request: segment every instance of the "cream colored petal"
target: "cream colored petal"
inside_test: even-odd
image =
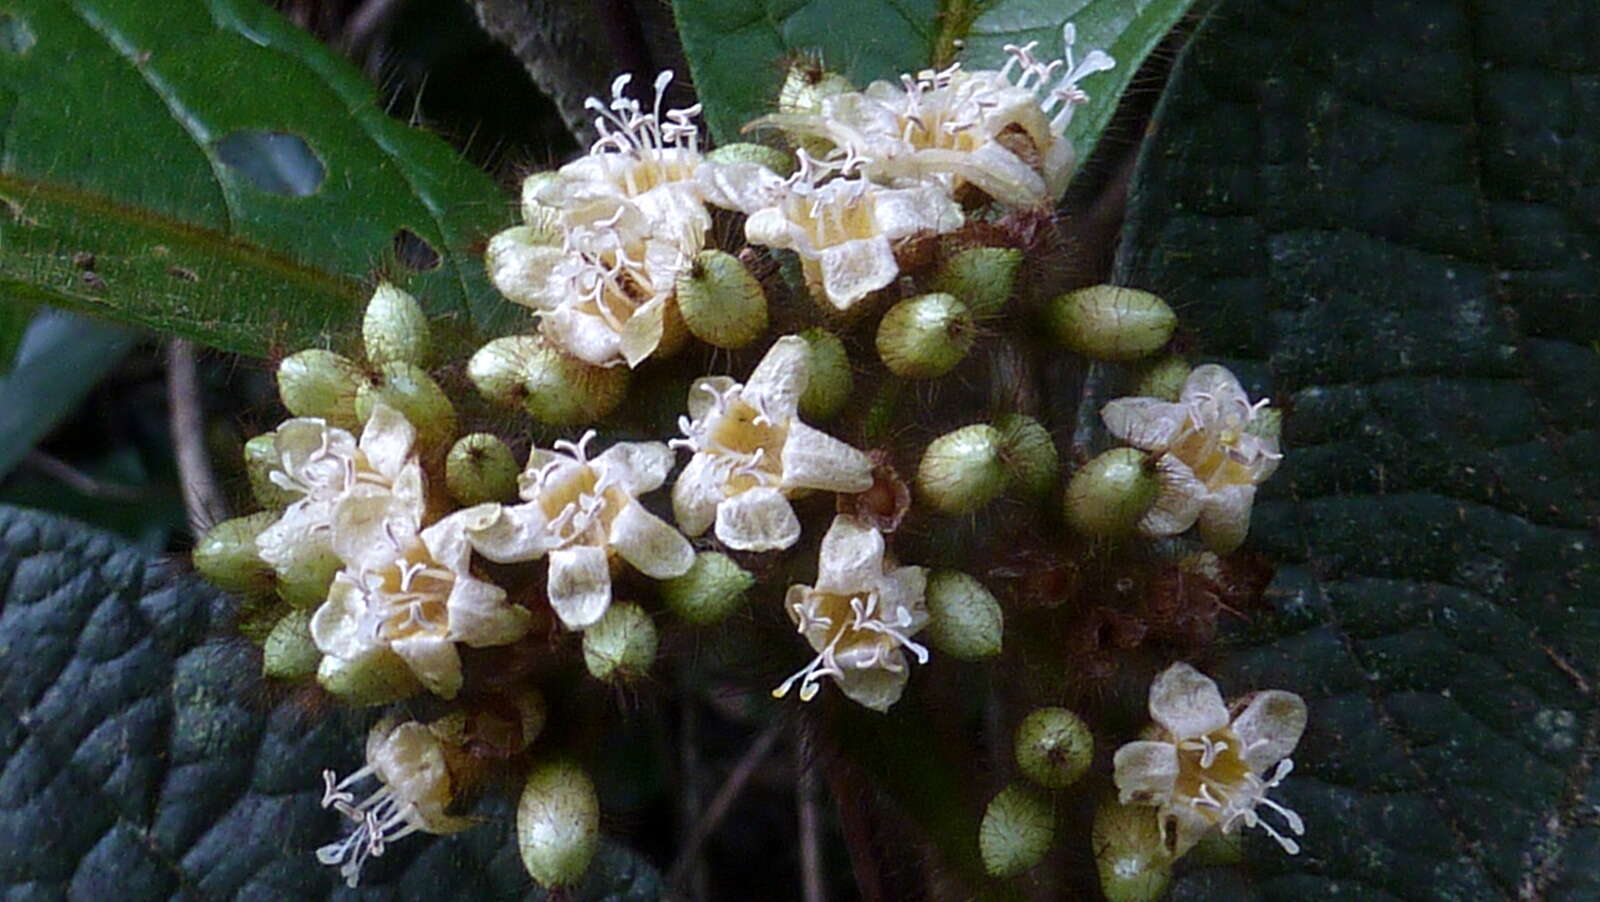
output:
[[[527,633],[531,622],[529,612],[519,606],[506,604],[506,592],[497,586],[468,576],[458,577],[447,604],[449,637],[455,641],[474,647],[481,647],[511,644]]]
[[[610,528],[609,543],[631,566],[653,579],[664,579],[682,575],[694,563],[694,551],[684,536],[669,524],[649,512],[638,501],[629,501],[617,515]]]
[[[876,192],[873,204],[873,214],[879,235],[887,239],[897,239],[925,229],[941,233],[959,229],[965,221],[960,209],[946,194],[942,186],[925,185],[915,188],[880,190]]]
[[[1177,749],[1172,743],[1152,741],[1135,741],[1122,745],[1113,757],[1114,777],[1119,793],[1119,802],[1124,803],[1162,804],[1171,798],[1180,769]]]
[[[390,646],[394,652],[401,657],[428,690],[445,699],[453,699],[460,689],[463,679],[459,655],[453,643],[445,638],[427,634],[422,634],[392,641]]]
[[[1149,709],[1152,719],[1177,740],[1197,738],[1228,725],[1228,712],[1215,682],[1185,662],[1177,662],[1156,676],[1150,688]]]
[[[885,543],[882,534],[877,530],[851,517],[837,515],[823,538],[819,552],[817,587],[819,591],[844,595],[863,592],[877,584],[884,577],[883,562]]]
[[[283,422],[275,432],[275,445],[282,467],[293,475],[309,464],[314,457],[334,462],[352,459],[357,447],[356,439],[346,430],[327,426],[324,420],[316,418],[296,418]]]
[[[1045,180],[1012,152],[998,143],[990,141],[970,152],[952,151],[934,151],[931,162],[959,175],[1002,203],[1019,208],[1036,207],[1049,202]],[[918,153],[918,161],[922,160],[930,151]]]
[[[328,598],[312,615],[309,626],[310,634],[317,648],[325,654],[346,658],[354,658],[369,650],[376,644],[371,637],[371,629],[361,629],[365,604],[360,590],[349,574],[340,571],[330,586]]]
[[[592,460],[590,464],[598,470],[603,470],[630,495],[641,495],[660,487],[665,481],[675,462],[676,454],[663,442],[618,442]]]
[[[852,700],[871,710],[885,712],[901,698],[909,677],[909,668],[903,666],[896,670],[890,670],[882,667],[860,668],[845,667],[836,681],[841,691]]]
[[[1244,707],[1232,722],[1232,729],[1242,743],[1241,758],[1259,775],[1293,752],[1305,729],[1308,717],[1306,703],[1296,694],[1279,690],[1268,690],[1255,693],[1243,700]]]
[[[664,330],[665,309],[667,301],[665,295],[652,299],[639,307],[629,319],[623,323],[619,336],[619,350],[629,367],[636,367],[653,353],[660,344]]]
[[[255,537],[257,552],[262,560],[280,572],[284,572],[292,568],[299,562],[330,553],[332,504],[325,500],[308,498],[290,505],[279,519]]]
[[[1215,828],[1216,824],[1199,809],[1174,800],[1174,803],[1162,807],[1158,813],[1163,840],[1172,858],[1182,857]]]
[[[1187,409],[1183,405],[1145,397],[1129,397],[1112,400],[1101,409],[1101,416],[1109,432],[1118,439],[1143,450],[1164,450],[1171,444],[1188,417]]]
[[[1151,507],[1140,519],[1139,528],[1147,535],[1160,537],[1180,534],[1193,526],[1201,511],[1208,493],[1189,467],[1173,455],[1164,454],[1157,461],[1159,492]]]
[[[390,489],[391,494],[400,502],[408,517],[420,522],[425,514],[426,502],[422,470],[414,457],[401,467],[393,479]]]
[[[885,287],[893,281],[899,270],[888,238],[879,235],[873,237],[846,241],[822,249],[818,256],[824,291],[830,303],[839,310],[847,310],[869,293]]]
[[[706,201],[720,207],[750,214],[777,205],[786,187],[784,179],[764,166],[754,162],[734,163],[720,163],[704,162],[696,169],[695,179]]]
[[[797,420],[792,420],[782,451],[782,485],[784,489],[805,488],[841,492],[863,492],[873,486],[872,463],[865,454],[846,443]]]
[[[499,563],[512,563],[532,560],[544,555],[552,547],[546,530],[547,520],[542,508],[536,503],[506,506],[490,502],[465,509],[451,516],[460,518],[465,536],[473,548],[486,559]]]
[[[472,549],[469,543],[465,528],[469,521],[464,511],[459,511],[422,530],[419,537],[433,559],[457,574],[464,573],[468,566]]]
[[[752,212],[747,219],[745,226],[746,239],[751,244],[782,248],[792,248],[796,245],[795,234],[799,230],[794,228],[781,207],[774,206]]]
[[[792,420],[797,409],[799,396],[804,392],[809,380],[810,345],[798,335],[786,335],[774,342],[745,383],[742,394],[744,399],[761,398],[768,415],[781,424]]]
[[[1237,409],[1241,405],[1247,409],[1250,402],[1236,376],[1225,367],[1215,364],[1205,364],[1195,368],[1188,377],[1181,392],[1181,400],[1186,403],[1207,397],[1221,410]]]
[[[800,537],[801,527],[790,503],[776,488],[757,487],[725,500],[716,509],[715,532],[717,538],[730,548],[745,551],[766,551],[791,547]]]
[[[674,484],[672,493],[674,517],[679,529],[687,536],[700,536],[711,526],[717,515],[717,507],[725,499],[724,482],[720,468],[711,454],[694,454]]]
[[[725,376],[712,376],[698,379],[692,384],[687,396],[687,409],[691,420],[701,420],[714,409],[716,397],[726,395],[728,391],[738,385],[737,381]]]
[[[359,443],[360,450],[364,453],[370,466],[376,471],[392,482],[411,457],[416,430],[406,417],[388,405],[377,401],[363,430]]]
[[[889,613],[901,608],[909,612],[912,622],[901,630],[907,635],[914,635],[927,624],[929,617],[926,607],[926,569],[919,566],[907,566],[893,569],[877,582],[880,594],[880,602],[888,617]]]
[[[392,560],[398,552],[397,543],[404,543],[417,535],[420,526],[410,514],[410,509],[386,491],[354,492],[340,502],[334,511],[330,542],[333,552],[353,570],[375,569]]]
[[[564,259],[566,253],[559,247],[535,243],[536,231],[527,227],[516,227],[498,233],[491,238],[485,252],[485,265],[492,282],[503,296],[514,303],[538,309],[549,307],[553,301],[549,294],[549,281],[552,269]]]
[[[575,546],[551,551],[547,592],[550,603],[556,614],[569,629],[581,630],[598,621],[611,604],[612,589],[609,559],[605,550],[591,546]]]
[[[540,325],[540,332],[556,345],[575,358],[596,366],[609,365],[623,361],[622,342],[619,333],[598,316],[579,312],[569,306],[564,306],[543,316]]]
[[[1228,485],[1208,495],[1200,511],[1198,521],[1201,538],[1209,548],[1219,553],[1226,553],[1239,547],[1247,537],[1255,489],[1254,485]]]

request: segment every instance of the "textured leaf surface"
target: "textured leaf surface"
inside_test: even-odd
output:
[[[1235,632],[1217,667],[1227,691],[1287,687],[1309,699],[1312,721],[1281,797],[1306,817],[1305,852],[1290,858],[1256,835],[1248,867],[1192,871],[1177,884],[1176,899],[1592,899],[1600,897],[1600,787],[1593,765],[1600,731],[1600,556],[1596,550],[1600,487],[1600,155],[1600,23],[1590,5],[1558,3],[1240,0],[1220,7],[1183,56],[1137,175],[1119,278],[1170,297],[1207,347],[1286,407],[1286,460],[1254,517],[1251,542],[1278,559],[1274,614]]]
[[[143,557],[121,541],[55,517],[0,506],[0,885],[11,898],[222,899],[348,898],[543,899],[524,872],[512,841],[512,799],[488,795],[473,809],[486,823],[447,838],[414,834],[368,865],[360,891],[349,891],[311,853],[343,830],[333,815],[318,808],[323,767],[347,773],[358,766],[365,724],[346,714],[311,715],[263,690],[257,677],[260,655],[244,640],[220,639],[232,601],[164,563]],[[659,895],[659,879],[650,867],[619,846],[605,845],[577,899],[645,901]]]
[[[352,331],[374,273],[387,268],[460,334],[491,325],[505,308],[487,283],[474,248],[509,217],[509,207],[490,180],[438,139],[389,118],[361,74],[256,0],[17,0],[0,9],[0,295],[9,303],[35,299],[156,327],[250,354],[317,344]]]

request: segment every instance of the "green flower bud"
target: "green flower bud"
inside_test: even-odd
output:
[[[240,635],[258,646],[264,646],[273,629],[286,613],[293,609],[277,596],[264,596],[246,597],[237,612],[233,626]]]
[[[486,502],[511,500],[516,497],[520,470],[510,450],[502,440],[490,433],[474,433],[457,440],[446,457],[445,468],[446,485],[451,495],[463,506],[471,506]]]
[[[367,306],[363,322],[363,338],[368,361],[374,364],[401,362],[424,366],[431,348],[431,330],[425,313],[420,305],[411,295],[384,281],[379,284]]]
[[[517,842],[524,865],[536,882],[547,889],[575,884],[584,874],[599,846],[599,806],[593,783],[581,768],[569,761],[552,761],[537,766],[528,778],[518,804],[517,815]]]
[[[317,671],[322,656],[309,631],[310,613],[302,610],[290,610],[279,619],[266,637],[263,646],[263,673],[268,679],[295,680],[314,675]]]
[[[485,397],[498,403],[521,404],[535,419],[554,425],[580,425],[598,420],[616,409],[626,395],[629,370],[621,367],[594,367],[562,353],[535,336],[511,336],[491,341],[478,351],[468,363],[468,375]]]
[[[276,433],[268,432],[252,438],[244,444],[244,462],[254,499],[265,508],[280,510],[301,497],[299,493],[282,488],[271,481],[269,473],[282,466],[277,449]]]
[[[814,326],[798,334],[809,344],[810,352],[807,385],[798,402],[801,415],[808,422],[824,422],[838,415],[853,392],[853,374],[846,349],[836,334]]]
[[[1041,786],[1052,789],[1066,788],[1078,780],[1090,765],[1093,755],[1093,738],[1086,724],[1070,710],[1058,707],[1044,707],[1030,712],[1018,726],[1015,738],[1015,753],[1018,764],[1024,776]]]
[[[560,210],[539,200],[538,193],[546,185],[557,180],[559,175],[551,171],[532,173],[524,179],[521,188],[521,212],[530,242],[545,245],[558,244],[561,238]]]
[[[933,277],[930,287],[935,291],[949,293],[962,300],[976,318],[983,319],[1001,314],[1011,296],[1023,257],[1021,250],[1007,247],[978,247],[964,250],[945,259]]]
[[[723,145],[709,152],[705,157],[706,161],[717,164],[755,163],[764,167],[778,175],[787,178],[795,171],[795,161],[791,155],[775,148],[759,144],[742,142]]]
[[[1144,366],[1139,373],[1132,396],[1151,397],[1171,402],[1179,401],[1182,388],[1191,371],[1191,367],[1185,359],[1177,355],[1168,355]]]
[[[380,401],[402,414],[416,428],[418,445],[429,450],[442,450],[455,438],[457,422],[455,410],[448,397],[427,372],[413,364],[401,362],[382,364],[377,381],[362,386],[357,396],[356,413],[363,423],[370,417],[374,406]]]
[[[1048,800],[1018,783],[1007,787],[991,800],[986,809],[980,826],[979,839],[980,852],[986,869],[994,877],[1011,877],[1031,869],[1041,861],[1052,843],[1054,831],[1054,816]]]
[[[1157,812],[1154,807],[1139,805],[1121,805],[1112,799],[1101,804],[1095,815],[1091,840],[1102,889],[1108,902],[1153,902],[1164,894],[1170,881],[1172,861],[1162,842]]]
[[[1002,650],[1003,614],[998,601],[977,579],[963,572],[951,570],[938,570],[929,575],[926,586],[926,601],[929,619],[925,635],[933,646],[944,653],[961,660],[974,660],[996,656]]]
[[[762,335],[768,327],[767,300],[761,285],[734,255],[710,248],[697,254],[675,282],[678,307],[689,331],[698,338],[713,346],[730,349],[743,347]]]
[[[1244,830],[1225,834],[1220,831],[1207,831],[1183,857],[1192,866],[1198,867],[1215,866],[1233,866],[1244,863]]]
[[[280,397],[284,405],[294,416],[323,418],[331,425],[346,429],[356,429],[361,425],[354,406],[359,388],[368,382],[362,369],[346,357],[326,350],[308,349],[289,356],[279,364],[277,375]]]
[[[334,576],[344,565],[332,552],[293,560],[277,572],[277,591],[280,598],[297,608],[314,609],[325,601]]]
[[[317,677],[324,689],[346,704],[357,707],[366,707],[387,704],[407,698],[421,690],[421,684],[406,661],[390,651],[365,656],[359,663],[333,666],[334,659],[324,656],[318,668]]]
[[[1159,481],[1144,452],[1131,448],[1117,448],[1099,455],[1074,474],[1067,488],[1065,510],[1068,521],[1079,531],[1090,536],[1107,537],[1121,536],[1131,531],[1154,502],[1159,492]]]
[[[542,291],[547,270],[538,261],[541,250],[559,241],[559,234],[552,234],[534,226],[516,226],[497,233],[491,237],[485,249],[484,262],[486,271],[498,291],[508,299],[526,306],[535,306],[538,301],[538,292]]]
[[[818,63],[810,60],[801,60],[790,65],[779,92],[778,107],[780,113],[811,113],[820,112],[823,99],[828,97],[852,91],[854,87],[845,76],[822,69]]]
[[[891,372],[907,378],[928,379],[943,375],[963,360],[972,346],[975,337],[972,315],[966,306],[953,295],[944,293],[930,293],[902,301],[891,308],[881,319],[876,338],[876,347],[884,363]]]
[[[1173,310],[1157,296],[1140,290],[1108,285],[1099,285],[1061,295],[1050,303],[1048,314],[1051,328],[1059,341],[1073,351],[1095,359],[1125,361],[1147,356],[1162,348],[1171,339],[1176,323],[1176,316]]]
[[[628,681],[645,675],[654,660],[658,643],[657,631],[650,616],[637,603],[613,602],[600,619],[584,631],[582,645],[585,663],[592,676],[603,681]]]
[[[943,435],[929,444],[919,465],[915,481],[919,495],[942,514],[963,515],[974,512],[996,498],[1005,490],[1008,481],[1001,457],[1001,433],[991,425],[973,424]]]
[[[208,581],[225,590],[245,594],[263,594],[271,591],[274,578],[272,568],[259,557],[255,540],[256,536],[275,522],[280,515],[275,511],[266,511],[220,522],[207,531],[196,543],[192,556],[195,569]]]
[[[1006,414],[997,419],[994,424],[1001,434],[1001,457],[1011,483],[1027,494],[1036,497],[1049,496],[1056,487],[1059,468],[1059,460],[1056,448],[1047,429],[1034,418],[1019,414]]]
[[[755,583],[755,577],[724,554],[716,552],[699,552],[689,570],[682,575],[661,581],[660,586],[661,597],[670,610],[687,622],[699,625],[709,625],[720,621],[744,603],[746,593]]]

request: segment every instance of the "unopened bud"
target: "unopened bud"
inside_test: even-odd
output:
[[[516,498],[520,470],[510,450],[502,440],[490,433],[474,433],[457,440],[446,457],[445,468],[446,485],[450,493],[461,505],[468,507],[487,502],[501,502]]]
[[[924,452],[915,480],[919,496],[943,514],[962,515],[974,512],[999,496],[1005,489],[1008,482],[1000,452],[1002,436],[998,430],[988,424],[974,424],[952,431],[932,441]]]
[[[714,164],[729,165],[752,163],[763,167],[782,177],[788,178],[795,170],[795,161],[791,155],[775,148],[760,144],[739,142],[720,146],[709,152],[705,157],[706,161]]]
[[[341,662],[330,656],[323,656],[317,671],[318,680],[325,690],[347,704],[358,708],[392,703],[410,697],[422,689],[421,684],[405,660],[392,652],[384,651],[364,656],[356,662]]]
[[[907,378],[928,379],[943,375],[963,360],[972,346],[975,337],[972,315],[966,306],[953,295],[945,293],[930,293],[902,301],[887,311],[880,322],[876,338],[876,347],[886,367],[893,373]]]
[[[940,651],[960,660],[976,660],[995,656],[1002,650],[1003,614],[998,601],[977,579],[963,572],[951,570],[938,570],[929,575],[926,586],[926,601],[929,619],[925,634],[931,644]]]
[[[591,675],[602,681],[630,681],[646,674],[654,660],[658,643],[658,635],[652,619],[639,605],[625,602],[613,602],[599,620],[585,629],[582,642],[584,661]]]
[[[664,580],[659,584],[662,601],[678,616],[689,623],[707,625],[718,622],[743,604],[746,592],[755,584],[755,577],[724,554],[717,552],[699,552],[689,570],[682,575]]]
[[[1047,429],[1035,418],[1019,414],[1008,414],[998,418],[994,424],[1001,434],[1001,457],[1011,483],[1026,494],[1038,498],[1051,495],[1057,484],[1059,465],[1057,450]]]
[[[468,375],[484,396],[499,403],[522,405],[535,419],[553,425],[580,425],[594,422],[616,409],[626,395],[629,371],[623,367],[595,367],[571,357],[548,345],[536,336],[511,336],[491,341],[473,355],[468,364]]]
[[[310,609],[319,606],[326,600],[330,586],[336,573],[343,567],[342,563],[331,551],[315,554],[302,554],[280,563],[276,573],[278,595],[295,608]]]
[[[280,397],[284,405],[294,416],[323,418],[330,425],[346,429],[357,429],[360,424],[355,407],[357,392],[368,381],[361,368],[347,358],[327,350],[308,349],[289,356],[278,365],[277,376]]]
[[[1064,294],[1054,299],[1049,306],[1050,324],[1058,340],[1071,350],[1095,359],[1125,361],[1147,356],[1162,348],[1171,339],[1176,323],[1176,314],[1161,298],[1140,290],[1108,285],[1099,285]]]
[[[422,448],[434,451],[443,450],[455,438],[457,420],[454,408],[448,397],[427,372],[411,363],[393,362],[382,365],[376,381],[363,385],[357,396],[356,413],[363,422],[369,418],[375,405],[382,402],[400,413],[416,428],[417,442]]]
[[[980,851],[986,870],[994,877],[1011,877],[1031,869],[1041,861],[1052,843],[1054,832],[1054,817],[1049,801],[1019,783],[1007,787],[991,800],[986,809],[980,826],[979,841]]]
[[[1172,860],[1162,841],[1157,809],[1146,805],[1120,805],[1112,798],[1101,804],[1096,812],[1092,832],[1092,843],[1102,890],[1108,902],[1153,902],[1164,894],[1171,879]]]
[[[192,556],[195,569],[208,581],[225,590],[245,594],[262,594],[271,591],[274,579],[272,567],[260,558],[255,540],[256,536],[275,522],[280,515],[275,511],[266,511],[220,522],[207,531],[196,543]]]
[[[322,657],[309,631],[310,613],[302,610],[290,610],[278,619],[263,643],[263,673],[268,679],[295,680],[315,675]]]
[[[1171,402],[1179,401],[1182,389],[1191,371],[1191,367],[1185,359],[1177,355],[1167,355],[1148,364],[1140,371],[1134,389],[1130,394],[1139,397],[1151,397]]]
[[[729,349],[740,349],[765,333],[768,323],[767,301],[761,285],[735,256],[723,251],[712,249],[698,253],[675,281],[678,307],[690,333],[713,346]]]
[[[1030,712],[1018,726],[1015,738],[1015,753],[1018,765],[1024,776],[1041,786],[1052,789],[1064,788],[1076,782],[1088,768],[1093,758],[1093,738],[1086,724],[1072,711],[1058,707],[1044,707]]]
[[[1073,475],[1066,492],[1066,517],[1073,527],[1087,535],[1101,537],[1121,536],[1131,531],[1154,502],[1159,492],[1159,480],[1156,472],[1148,466],[1146,453],[1133,448],[1117,448],[1099,455]]]
[[[806,421],[815,423],[830,420],[840,412],[851,396],[853,389],[853,374],[846,349],[837,335],[824,329],[813,327],[799,333],[810,348],[807,385],[798,402],[800,413]]]
[[[945,259],[931,281],[932,290],[952,294],[964,303],[975,317],[981,320],[1002,314],[1012,294],[1023,257],[1021,250],[1005,247],[979,247],[966,249]]]
[[[363,322],[363,338],[368,362],[375,364],[401,362],[424,366],[431,348],[431,331],[425,312],[413,296],[384,281],[379,284],[367,306]]]
[[[582,769],[571,762],[559,760],[538,765],[528,778],[517,807],[517,840],[520,854],[526,869],[536,882],[547,889],[574,884],[583,876],[599,846],[599,804],[592,781]]]
[[[778,95],[778,108],[780,113],[811,113],[820,112],[823,100],[828,97],[849,92],[855,89],[845,76],[822,69],[819,63],[809,60],[802,60],[790,65]]]
[[[271,481],[269,473],[284,467],[277,448],[277,437],[275,432],[267,432],[252,438],[244,444],[244,462],[253,498],[264,508],[280,510],[302,497],[301,493],[292,491],[279,486]]]

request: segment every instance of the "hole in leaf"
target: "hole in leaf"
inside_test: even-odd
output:
[[[215,144],[218,159],[241,174],[259,189],[272,193],[302,198],[315,193],[323,182],[326,172],[322,163],[304,140],[294,134],[253,130],[239,130],[226,135]]]
[[[428,271],[437,268],[441,262],[441,257],[431,244],[406,227],[401,229],[394,234],[393,245],[395,257],[400,264],[414,271]]]
[[[25,21],[10,14],[0,14],[0,49],[13,54],[22,55],[28,52],[37,42],[36,37]]]

